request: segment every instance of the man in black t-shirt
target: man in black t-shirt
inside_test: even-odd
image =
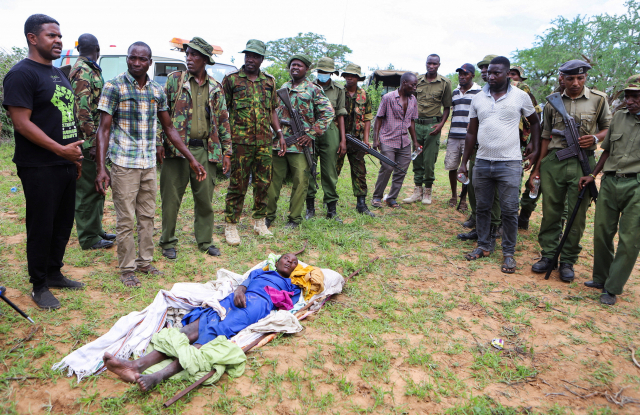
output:
[[[36,14],[29,17],[25,23],[24,31],[29,47],[28,57],[15,65],[4,78],[4,105],[14,125],[15,145],[14,162],[24,190],[26,203],[27,257],[30,281],[33,285],[32,299],[42,309],[53,309],[61,307],[59,302],[48,288],[81,289],[85,284],[67,279],[60,271],[65,250],[74,221],[76,180],[81,173],[82,154],[81,147],[82,141],[78,141],[74,110],[74,96],[69,81],[61,70],[52,66],[52,61],[60,57],[62,48],[60,28],[56,20],[46,15]]]

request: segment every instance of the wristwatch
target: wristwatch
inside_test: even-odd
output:
[[[596,135],[593,135],[594,139],[595,140],[594,145],[596,145],[600,142],[599,141]]]

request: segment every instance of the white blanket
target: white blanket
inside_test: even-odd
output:
[[[223,269],[218,270],[216,279],[205,284],[191,283],[176,283],[170,291],[160,290],[151,305],[139,312],[133,312],[121,318],[108,332],[92,342],[71,353],[53,366],[53,370],[68,370],[67,376],[76,375],[79,383],[84,377],[105,370],[102,358],[106,351],[120,358],[129,359],[131,355],[138,356],[144,355],[153,334],[165,327],[167,311],[168,307],[191,310],[204,304],[211,304],[223,299],[237,288],[248,276],[251,271],[264,267],[267,261],[263,261],[242,275]],[[265,332],[279,332],[294,333],[302,330],[302,326],[290,312],[274,311],[268,316],[243,330],[231,339],[241,347],[249,344]],[[311,298],[310,302],[319,297],[341,292],[345,279],[337,272],[323,268],[325,290]],[[319,304],[311,308],[320,308]]]

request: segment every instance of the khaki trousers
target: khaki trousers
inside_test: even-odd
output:
[[[116,226],[118,263],[121,273],[134,271],[138,267],[145,267],[152,262],[154,250],[153,236],[154,224],[154,217],[156,205],[157,181],[156,167],[145,169],[126,168],[114,164],[111,171],[111,183],[113,194],[113,200],[117,218]],[[138,255],[136,259],[134,237],[134,223],[137,218],[138,242]]]

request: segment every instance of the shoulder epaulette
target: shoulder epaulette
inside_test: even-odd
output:
[[[606,99],[607,98],[608,98],[607,94],[601,91],[593,89],[590,88],[590,92],[594,94],[598,95]]]

